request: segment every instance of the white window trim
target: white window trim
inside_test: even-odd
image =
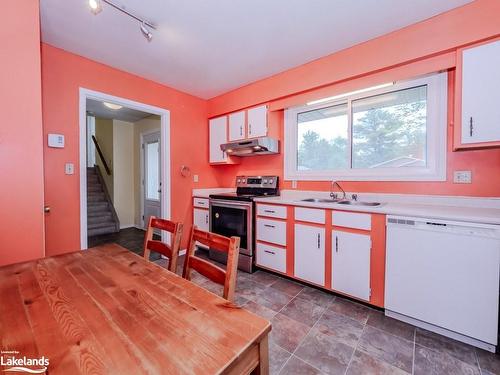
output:
[[[290,108],[285,110],[284,153],[284,180],[304,180],[327,181],[333,180],[352,181],[446,181],[447,127],[447,73],[439,73],[412,80],[399,82],[389,87],[366,92],[329,102]],[[399,90],[406,89],[427,84],[427,131],[426,135],[427,147],[427,167],[417,168],[410,168],[344,169],[317,171],[297,171],[297,115],[302,112],[348,103],[349,133],[351,125],[351,113],[350,102],[354,100]]]

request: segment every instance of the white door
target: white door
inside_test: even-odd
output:
[[[226,154],[221,150],[220,145],[227,142],[227,116],[221,117],[209,120],[209,163],[225,162],[227,158]]]
[[[267,136],[267,125],[268,117],[267,110],[268,110],[266,105],[256,107],[248,110],[248,138],[258,137],[262,137]]]
[[[239,112],[233,113],[229,115],[229,141],[232,141],[244,139],[246,137],[245,120],[245,111],[241,111]]]
[[[160,164],[160,132],[156,132],[149,134],[143,135],[142,147],[143,153],[143,208],[143,223],[145,228],[148,224],[151,215],[161,217],[161,183],[160,172],[161,168]]]
[[[369,235],[358,234],[339,231],[332,231],[332,289],[364,300],[369,301],[370,297],[370,260],[371,240]]]
[[[325,282],[325,229],[320,227],[297,224],[295,224],[295,242],[294,240],[295,250],[294,273],[296,277],[320,285],[324,286]]]
[[[491,142],[500,140],[500,96],[499,92],[500,84],[500,41],[495,42],[464,50],[462,57],[463,58],[462,85],[462,143]]]

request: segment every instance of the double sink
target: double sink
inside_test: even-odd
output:
[[[343,199],[333,199],[313,198],[306,198],[308,199],[304,199],[300,200],[303,202],[318,203],[328,203],[345,205],[362,206],[378,206],[382,203],[376,202],[370,202],[353,200]]]

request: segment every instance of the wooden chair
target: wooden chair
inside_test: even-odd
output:
[[[169,265],[168,269],[172,272],[176,272],[178,258],[180,245],[182,234],[183,224],[151,216],[149,220],[148,227],[145,237],[144,244],[144,258],[149,261],[150,252],[153,251],[165,256],[169,259]],[[153,232],[155,228],[171,233],[171,244],[168,245],[161,241],[153,239]]]
[[[223,298],[234,303],[234,295],[236,284],[237,269],[239,252],[240,237],[233,237],[229,238],[221,235],[200,230],[193,226],[191,230],[188,248],[184,265],[183,276],[185,279],[190,280],[190,273],[192,268],[212,281],[224,286],[223,293]],[[227,266],[225,270],[201,258],[194,255],[197,241],[208,247],[227,253]]]

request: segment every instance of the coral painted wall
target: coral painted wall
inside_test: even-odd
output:
[[[181,164],[189,166],[194,174],[200,174],[200,183],[195,187],[214,186],[218,184],[207,165],[208,154],[207,127],[206,123],[207,113],[206,101],[159,84],[87,59],[42,43],[42,81],[44,134],[51,133],[60,133],[66,135],[66,147],[62,149],[54,149],[44,148],[45,162],[45,190],[46,202],[52,206],[51,212],[46,218],[46,254],[52,255],[80,249],[79,168],[79,88],[81,87],[171,110],[171,155],[172,219],[192,223],[191,190],[194,186],[192,178],[183,178],[180,173]],[[64,165],[67,161],[75,163],[75,175],[64,175]]]
[[[2,20],[0,26],[0,97],[2,120],[0,127],[0,179],[1,183],[0,206],[0,266],[42,257],[44,253],[43,210],[43,155],[40,60],[39,3],[35,0],[2,2]]]
[[[209,100],[208,105],[209,118],[262,103],[269,103],[273,119],[269,126],[279,128],[281,142],[283,137],[283,108],[338,93],[382,83],[389,80],[411,78],[418,74],[434,72],[443,68],[449,70],[447,178],[446,182],[346,182],[342,184],[348,191],[367,192],[402,193],[500,197],[500,149],[452,152],[454,87],[454,69],[456,62],[456,48],[500,35],[500,24],[498,17],[500,13],[500,0],[478,0],[469,4],[391,33],[240,88]],[[236,165],[213,166],[214,173],[224,186],[234,185],[234,176],[238,174],[276,174],[283,177],[283,154],[272,156],[262,156],[250,158],[241,158],[241,163]],[[329,190],[330,184],[325,181],[298,181],[298,190]],[[452,179],[454,170],[472,170],[473,184],[453,184]],[[282,188],[291,189],[291,181],[283,181]],[[375,77],[385,77],[377,82]]]

